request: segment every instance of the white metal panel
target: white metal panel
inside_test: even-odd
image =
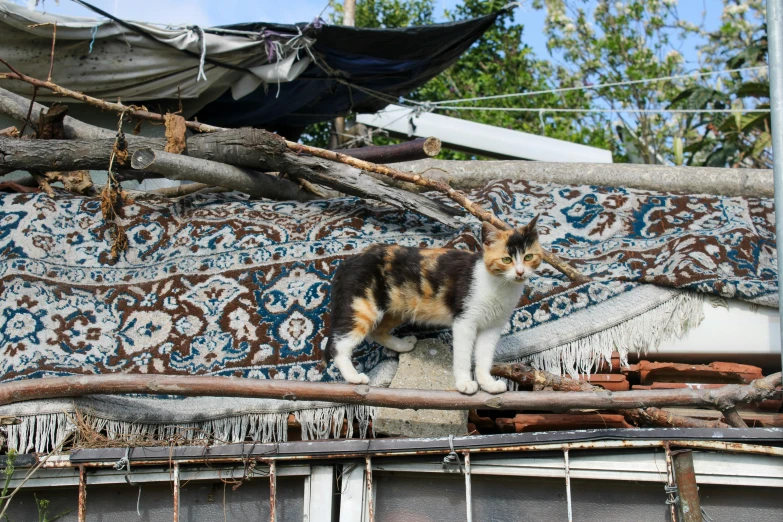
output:
[[[694,451],[693,458],[698,483],[749,486],[783,487],[783,458],[770,456],[730,454]],[[662,452],[633,452],[603,455],[584,452],[571,452],[569,470],[572,479],[612,480],[662,483],[666,481],[666,465]],[[472,475],[561,478],[565,476],[563,459],[561,455],[527,458],[483,459],[474,453],[471,468]],[[447,473],[439,462],[418,462],[414,463],[385,463],[372,467],[378,471],[397,472]]]
[[[356,118],[357,122],[371,127],[382,128],[391,132],[412,136],[423,137],[435,136],[445,145],[485,152],[489,155],[495,155],[532,160],[556,162],[612,163],[611,151],[527,133],[431,113],[422,113],[417,115],[409,108],[396,105],[390,105],[376,114],[359,114]]]
[[[66,486],[77,486],[79,482],[78,468],[43,468],[35,472],[22,488],[32,488]],[[244,467],[187,466],[180,469],[180,478],[183,483],[193,481],[229,479],[234,478],[241,479],[244,473]],[[167,465],[159,468],[143,467],[133,469],[129,479],[134,483],[168,482],[172,480],[171,471]],[[126,472],[112,469],[90,469],[87,476],[87,486],[117,484],[124,485]],[[278,465],[277,476],[308,476],[311,472],[309,465]],[[28,469],[17,469],[8,487],[14,488],[18,486],[29,471]],[[266,466],[258,466],[258,473],[266,473]]]
[[[305,522],[331,522],[332,508],[334,496],[334,470],[333,466],[313,466],[309,480],[309,499],[306,499],[307,503],[307,509],[305,518]]]
[[[364,522],[367,518],[367,506],[365,501],[366,495],[365,471],[363,466],[357,461],[356,465],[352,464],[345,464],[343,467],[342,484],[340,494],[340,515],[339,522]]]
[[[696,328],[692,328],[682,339],[662,343],[657,352],[663,354],[685,354],[703,356],[707,354],[723,354],[727,356],[746,355],[779,355],[781,350],[781,343],[779,327],[780,320],[777,309],[757,306],[738,300],[729,300],[726,306],[713,306],[709,299],[705,299],[704,312],[704,319]]]

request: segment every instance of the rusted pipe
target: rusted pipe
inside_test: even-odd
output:
[[[368,455],[365,456],[366,468],[366,479],[367,497],[367,501],[369,516],[369,522],[374,522],[374,512],[373,491],[372,474],[372,470],[371,457]]]
[[[775,387],[780,385],[782,375],[778,373],[745,385],[729,385],[718,389],[706,390],[676,389],[611,392],[601,391],[564,393],[543,391],[537,392],[507,392],[496,396],[481,391],[471,396],[452,391],[381,388],[364,385],[292,381],[271,379],[265,380],[207,376],[106,374],[48,378],[45,387],[37,380],[22,380],[0,384],[0,406],[28,400],[101,394],[159,394],[163,395],[268,398],[296,401],[311,401],[369,405],[396,408],[456,410],[483,409],[565,410],[572,409],[622,409],[655,406],[696,406],[717,408],[719,404],[765,400],[775,395]]]
[[[680,500],[678,510],[681,522],[702,522],[702,516],[698,488],[691,450],[679,450],[671,452],[676,485],[678,489]]]
[[[668,507],[671,522],[680,522],[678,515],[677,503],[680,501],[677,494],[677,487],[675,483],[673,464],[670,446],[668,442],[664,442],[665,459],[667,476],[667,481],[665,489],[668,498],[667,498],[666,503]]]
[[[173,467],[173,480],[174,484],[173,499],[173,522],[179,522],[180,504],[180,463],[175,463]]]
[[[79,479],[78,502],[78,509],[77,518],[78,522],[86,522],[86,470],[84,465],[79,465]]]
[[[276,460],[271,460],[267,463],[269,463],[270,496],[270,522],[277,522],[276,507]]]

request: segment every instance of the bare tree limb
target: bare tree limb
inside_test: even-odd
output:
[[[517,383],[524,389],[540,390],[547,389],[572,392],[601,391],[603,389],[587,382],[575,380],[568,377],[559,376],[517,363],[495,365],[492,370],[492,375],[502,377]],[[710,421],[686,417],[653,407],[646,408],[626,409],[617,411],[629,421],[637,425],[651,425],[667,427],[699,427],[703,428],[722,427],[728,427],[728,425],[718,420]]]
[[[139,393],[186,396],[204,396],[270,398],[294,401],[316,401],[400,408],[454,410],[487,409],[556,410],[596,409],[607,410],[638,408],[680,406],[714,407],[718,398],[731,399],[737,402],[762,401],[775,395],[775,388],[781,384],[781,374],[777,373],[748,385],[729,385],[721,389],[708,391],[687,389],[610,392],[603,391],[566,393],[550,391],[532,392],[508,392],[498,395],[480,392],[470,396],[454,391],[379,388],[371,386],[267,379],[263,380],[208,376],[121,374],[87,375],[48,378],[44,387],[39,380],[30,379],[0,384],[0,406],[28,400],[101,394],[118,394]]]
[[[335,150],[335,152],[366,161],[383,164],[418,160],[433,157],[438,155],[441,149],[441,141],[433,136],[426,138],[420,138],[397,144],[382,146],[370,146],[358,148],[343,149]]]
[[[210,186],[221,186],[253,195],[278,200],[296,200],[305,201],[315,199],[315,196],[302,190],[295,183],[264,173],[252,171],[231,165],[147,148],[142,148],[133,153],[131,160],[131,167],[140,170],[150,170],[161,174],[169,179],[195,181]]]
[[[23,140],[0,137],[0,169],[8,168],[42,172],[55,171],[99,170],[108,168],[114,139],[92,140]],[[242,191],[252,195],[275,199],[308,201],[316,197],[301,189],[295,182],[266,174],[195,158],[156,151],[156,154],[165,154],[166,159],[155,163],[150,170],[173,179],[185,180],[205,183]],[[139,150],[153,150],[146,147],[138,147],[151,140],[128,137],[129,154],[133,154]],[[177,156],[176,167],[172,161],[167,161],[170,156]],[[223,179],[217,178],[219,172],[229,177]]]
[[[323,160],[315,157],[294,154],[289,150],[288,143],[277,135],[258,129],[243,128],[193,136],[188,139],[188,155],[265,171],[284,172],[290,178],[306,180],[313,183],[329,187],[346,194],[377,200],[424,215],[456,228],[462,224],[453,217],[462,213],[460,209],[455,209],[421,195],[390,187],[350,166]]]

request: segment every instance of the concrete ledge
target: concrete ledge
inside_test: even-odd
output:
[[[426,339],[418,342],[416,348],[411,352],[400,354],[398,368],[390,387],[429,390],[455,390],[452,368],[452,350],[448,345],[433,339]],[[451,434],[458,436],[467,434],[467,411],[445,410],[407,410],[387,408],[380,408],[373,422],[374,431],[381,434],[406,437],[443,437]]]

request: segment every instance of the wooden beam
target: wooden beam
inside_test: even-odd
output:
[[[88,375],[48,378],[45,383],[38,379],[28,379],[0,384],[0,406],[28,400],[103,394],[125,394],[134,393],[191,396],[204,396],[268,398],[296,401],[317,401],[408,409],[437,409],[448,410],[495,409],[562,411],[580,409],[600,409],[604,410],[676,406],[719,408],[724,405],[766,400],[776,394],[775,388],[781,384],[781,372],[755,381],[749,385],[729,385],[719,389],[705,390],[676,389],[615,392],[599,391],[566,393],[550,391],[528,392],[508,392],[497,395],[479,392],[471,396],[452,391],[408,389],[393,389],[337,383],[306,382],[268,379],[264,380],[227,377],[120,374]]]

